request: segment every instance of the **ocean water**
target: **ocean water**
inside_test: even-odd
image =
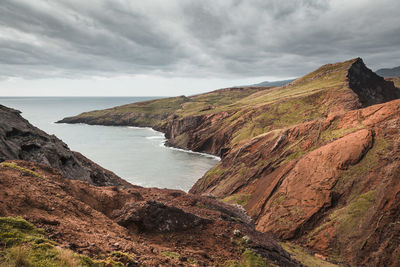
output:
[[[208,170],[218,163],[218,158],[212,156],[170,148],[164,146],[165,139],[163,134],[149,128],[127,127],[95,126],[80,124],[57,124],[53,122],[68,116],[73,116],[85,111],[107,108],[139,101],[154,99],[149,97],[0,97],[0,104],[22,111],[22,116],[35,126],[50,134],[54,134],[63,141],[73,150],[78,151],[103,167],[110,170],[131,183],[141,186],[180,189],[186,191]]]

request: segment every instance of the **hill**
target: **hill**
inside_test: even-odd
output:
[[[400,114],[398,110],[400,93],[392,81],[386,81],[366,67],[360,57],[344,62],[325,65],[285,86],[273,88],[260,88],[252,93],[243,88],[238,88],[237,98],[225,101],[223,105],[212,105],[213,97],[216,93],[220,99],[230,99],[230,91],[216,91],[207,95],[195,96],[202,98],[201,104],[188,100],[175,106],[163,104],[171,108],[165,116],[151,121],[151,126],[166,133],[170,145],[222,156],[221,162],[202,177],[193,187],[190,192],[194,194],[210,194],[226,202],[241,204],[253,219],[258,230],[269,233],[280,239],[293,241],[335,261],[348,263],[352,266],[395,266],[400,254],[400,243],[395,239],[398,230],[395,226],[399,204],[396,197],[400,167],[397,158]],[[109,116],[116,122],[125,117],[134,117],[140,114],[145,118],[152,117],[155,111],[144,112],[150,103],[137,103],[135,111],[118,108],[109,111],[107,116],[100,111],[86,113],[62,120],[69,123],[87,122],[97,124]],[[123,120],[124,125],[138,125],[136,120]]]
[[[376,71],[377,74],[383,77],[391,77],[400,76],[400,66],[398,67],[390,68],[386,68],[380,69]]]
[[[286,85],[294,81],[296,79],[291,79],[287,80],[275,81],[269,82],[271,81],[266,81],[255,84],[249,85],[249,87],[277,87]]]

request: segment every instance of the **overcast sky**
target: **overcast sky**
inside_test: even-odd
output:
[[[336,62],[360,56],[371,69],[400,66],[400,0],[392,0],[211,0],[142,0],[0,0],[0,95],[127,95],[132,96],[155,95],[159,96],[191,94],[224,87],[297,77],[307,73],[323,64]]]

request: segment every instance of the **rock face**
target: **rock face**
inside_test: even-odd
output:
[[[162,203],[154,201],[147,201],[146,203],[134,204],[131,206],[126,207],[118,212],[117,216],[117,223],[130,229],[132,225],[140,231],[146,231],[150,232],[154,231],[161,232],[174,232],[187,230],[200,225],[204,225],[210,221],[199,217],[175,207],[171,207],[167,206]]]
[[[66,144],[53,135],[49,135],[32,125],[20,116],[20,112],[0,105],[0,162],[9,159],[18,159],[46,164],[57,169],[67,178],[88,181],[93,184],[100,185],[110,185],[131,186],[131,185],[113,173],[102,168],[79,153],[71,151]]]
[[[301,266],[268,235],[255,231],[254,226],[240,219],[244,215],[241,210],[211,198],[186,194],[182,191],[139,187],[122,188],[113,186],[105,187],[97,187],[83,181],[65,179],[58,171],[46,165],[23,161],[5,161],[0,166],[0,216],[20,216],[45,230],[46,236],[59,243],[63,247],[94,257],[102,257],[114,251],[124,252],[133,255],[134,261],[143,266],[193,266],[193,262],[200,266],[223,266],[227,261],[239,263],[243,259],[244,251],[252,251],[253,255],[279,266]],[[234,228],[250,238],[251,243],[243,245],[242,239],[233,234]]]
[[[396,89],[393,83],[384,79],[365,67],[365,66],[361,59],[357,59],[357,60],[349,69],[348,74],[348,78],[349,86],[358,96],[360,101],[364,107],[379,103],[383,103],[392,100],[400,98],[400,91]]]
[[[356,58],[345,62],[325,65],[287,85],[277,88],[265,88],[249,95],[244,95],[225,105],[211,105],[211,98],[194,103],[180,105],[171,111],[166,119],[155,121],[148,125],[165,132],[170,145],[221,156],[222,160],[193,186],[191,193],[212,195],[225,201],[241,204],[251,216],[258,230],[270,233],[279,238],[295,241],[317,253],[354,266],[397,266],[400,251],[400,244],[396,238],[399,230],[397,226],[399,206],[398,198],[400,115],[400,90],[394,86],[399,84],[397,78],[385,80],[368,69],[360,59]],[[88,118],[93,123],[102,123],[94,111],[65,120],[69,122],[85,122]],[[138,111],[116,109],[111,114],[122,117]],[[220,92],[219,96],[228,99],[231,92]]]

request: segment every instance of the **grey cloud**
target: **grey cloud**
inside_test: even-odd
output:
[[[398,48],[400,41],[400,17],[396,14],[400,8],[400,2],[396,0],[371,1],[365,0],[352,1],[338,0],[232,0],[210,1],[163,0],[143,1],[106,0],[93,1],[63,0],[54,1],[36,0],[3,0],[0,7],[0,77],[21,77],[26,78],[104,76],[153,73],[166,76],[209,77],[243,77],[262,76],[291,77],[303,74],[322,64],[362,56],[374,68],[400,65],[400,52]]]

